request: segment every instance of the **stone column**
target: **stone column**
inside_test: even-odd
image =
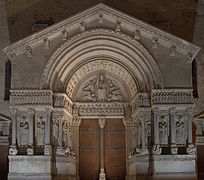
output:
[[[9,154],[12,155],[16,155],[17,153],[16,145],[17,133],[17,114],[18,110],[16,108],[12,108],[11,111],[12,128],[12,136],[11,145],[9,150]]]
[[[104,133],[105,121],[105,117],[101,117],[103,118],[99,118],[100,134],[100,169],[99,180],[104,180],[106,179],[105,175],[104,164]]]
[[[59,132],[58,138],[59,136],[59,142],[58,147],[61,148],[62,148],[62,140],[63,136],[62,138],[63,132],[63,119],[60,118],[59,121],[59,130],[58,134]]]
[[[33,147],[34,143],[33,145],[34,139],[34,109],[30,108],[29,110],[28,108],[29,123],[28,121],[29,125],[29,129],[28,142],[29,145],[27,149],[27,154],[29,155],[33,155],[34,153]]]
[[[171,153],[173,154],[177,154],[178,148],[176,144],[176,133],[175,128],[176,130],[175,123],[175,108],[171,108],[169,109],[170,117],[170,122],[171,136]]]
[[[71,131],[72,131],[72,137],[73,151],[75,152],[77,160],[76,163],[76,175],[78,180],[79,178],[79,127],[81,122],[81,118],[78,116],[73,116]]]
[[[192,108],[188,108],[187,111],[187,120],[188,128],[187,132],[189,133],[187,133],[188,139],[188,144],[193,144],[192,137],[192,122],[193,116],[192,118],[193,114],[192,110],[194,110]]]
[[[51,136],[51,132],[50,134],[51,130],[51,114],[52,110],[48,108],[47,110],[46,108],[46,114],[45,129],[45,144],[44,151],[44,155],[51,155],[51,140],[50,142]]]

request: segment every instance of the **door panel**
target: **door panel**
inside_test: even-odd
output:
[[[126,164],[125,135],[125,130],[124,125],[122,119],[108,119],[106,120],[105,131],[105,168],[107,180],[123,180],[125,179],[126,169]]]
[[[80,135],[79,158],[79,174],[81,179],[84,180],[98,180],[99,170],[99,129],[98,120],[96,119],[83,119],[81,120],[80,131]]]
[[[124,180],[126,172],[126,167],[125,136],[125,130],[124,125],[122,119],[106,119],[104,131],[105,131],[104,136],[105,145],[104,143],[105,153],[105,171],[107,180]],[[99,175],[100,163],[100,134],[99,128],[98,119],[82,119],[80,127],[80,139],[79,154],[80,152],[79,159],[79,171],[80,179],[85,180],[93,180],[98,179]]]

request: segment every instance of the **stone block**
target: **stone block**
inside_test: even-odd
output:
[[[153,175],[154,179],[171,180],[177,179],[180,180],[192,180],[196,179],[197,176],[196,171],[196,156],[194,155],[154,155],[153,158],[153,163],[154,161],[153,168]]]

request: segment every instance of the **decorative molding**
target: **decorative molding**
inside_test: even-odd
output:
[[[67,110],[71,115],[72,113],[72,107],[73,103],[71,99],[64,93],[54,93],[53,96],[53,103],[55,108],[63,108]]]
[[[193,90],[191,89],[153,89],[151,95],[151,99],[152,105],[159,104],[193,104]]]
[[[53,94],[51,90],[10,90],[11,93],[10,98],[10,104],[11,106],[22,105],[22,106],[29,105],[48,105],[52,106],[53,100],[52,96]]]
[[[135,92],[137,92],[137,85],[136,87],[135,81],[128,71],[122,66],[121,65],[111,61],[105,60],[96,60],[85,64],[79,68],[78,69],[72,76],[68,83],[67,88],[67,93],[69,97],[72,97],[73,92],[77,85],[80,80],[87,75],[96,71],[104,70],[108,72],[112,73],[121,78],[127,85],[128,88],[129,86],[129,90],[131,94],[131,96],[134,96]]]
[[[125,114],[125,104],[127,103],[112,103],[104,102],[100,102],[98,103],[75,103],[78,105],[79,111],[79,116],[124,116]]]
[[[52,37],[57,35],[61,29],[69,27],[75,28],[79,25],[82,33],[85,29],[84,23],[91,23],[91,19],[93,21],[98,19],[97,15],[103,12],[103,18],[108,19],[111,23],[115,24],[116,21],[121,23],[117,23],[116,30],[121,30],[119,26],[123,25],[123,29],[124,28],[132,32],[135,28],[141,31],[143,36],[145,36],[151,39],[156,36],[158,36],[160,40],[159,43],[167,47],[171,47],[171,44],[175,44],[178,48],[178,51],[186,55],[189,51],[192,55],[190,62],[194,59],[199,50],[199,48],[180,38],[174,36],[170,34],[156,28],[151,25],[137,19],[129,16],[125,14],[103,4],[99,4],[91,8],[84,11],[70,18],[44,30],[39,32],[5,48],[4,47],[4,51],[9,57],[15,51],[18,55],[25,52],[25,44],[30,44],[32,45],[40,43],[39,41],[44,37]]]

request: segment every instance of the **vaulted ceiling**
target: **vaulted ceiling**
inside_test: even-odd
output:
[[[184,39],[192,42],[193,35],[197,4],[197,0],[34,0],[30,1],[26,0],[5,0],[9,25],[9,30],[11,42],[14,42],[54,23],[56,23],[80,12],[88,8],[101,2],[112,7],[122,11],[128,14],[144,21]]]

